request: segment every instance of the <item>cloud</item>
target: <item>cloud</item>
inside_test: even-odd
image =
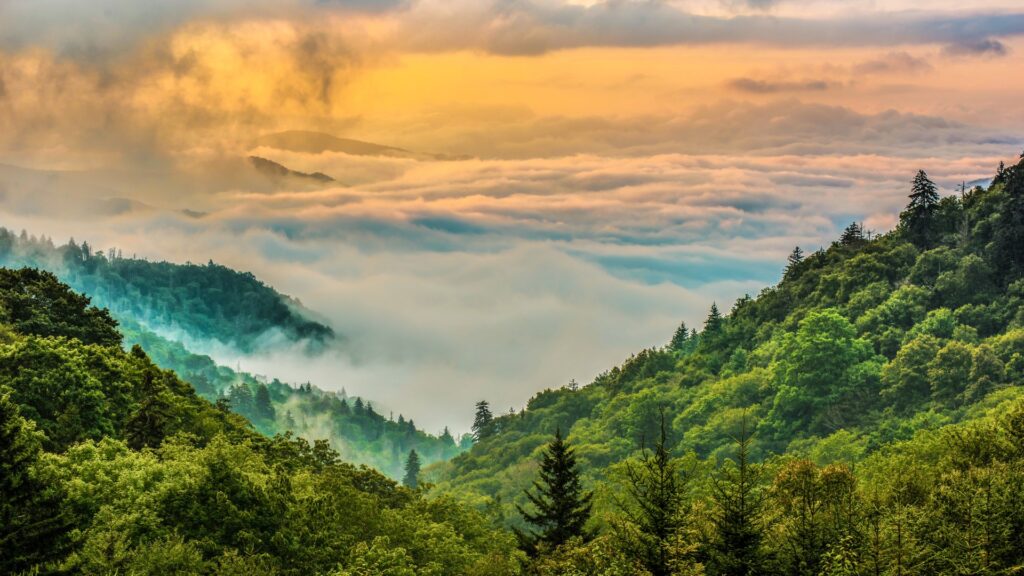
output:
[[[978,127],[932,115],[912,114],[889,110],[873,114],[863,114],[846,107],[812,103],[789,98],[757,104],[742,103],[726,100],[675,115],[641,115],[630,117],[607,117],[515,116],[496,111],[485,115],[489,120],[460,122],[456,115],[442,126],[424,126],[425,133],[419,136],[416,126],[397,126],[409,140],[428,142],[436,150],[456,155],[471,150],[483,157],[519,158],[568,155],[579,153],[641,155],[665,153],[723,153],[808,155],[844,153],[904,154],[953,153],[965,145],[985,145],[995,154],[1019,140],[1008,131]]]
[[[100,190],[125,178],[82,173],[1,169],[0,182],[9,191],[0,210],[0,224],[60,238],[73,237],[155,259],[215,261],[249,271],[325,315],[347,338],[345,347],[313,360],[283,349],[265,358],[237,357],[219,350],[221,360],[252,371],[368,396],[428,427],[468,427],[473,401],[486,397],[497,407],[519,406],[535,391],[574,379],[584,382],[640,348],[663,344],[681,319],[698,326],[712,300],[724,304],[777,280],[785,257],[795,244],[811,250],[834,239],[842,227],[856,218],[880,227],[905,204],[909,176],[921,166],[950,194],[955,183],[991,175],[998,159],[971,127],[888,113],[876,117],[790,102],[771,106],[736,105],[691,116],[669,132],[694,149],[703,137],[705,150],[639,155],[601,154],[481,159],[450,162],[324,154],[283,153],[276,159],[295,169],[341,174],[360,171],[360,182],[316,190],[255,191],[237,186],[196,195],[149,195],[144,185],[116,191],[151,201],[148,208],[125,202],[117,213],[88,212],[92,203],[71,191],[86,177]],[[788,153],[775,139],[796,129],[800,139],[831,141],[828,149],[809,154]],[[914,144],[900,144],[910,136],[935,142],[958,140],[957,146],[932,145],[924,156]],[[191,207],[207,212],[201,219],[184,216],[179,210]],[[787,111],[792,118],[770,122]],[[874,154],[863,152],[877,142]]]
[[[0,98],[0,152],[14,153],[7,160],[32,165],[59,158],[66,165],[120,167],[125,165],[158,167],[170,163],[192,162],[232,147],[262,130],[271,130],[285,117],[312,117],[326,129],[346,123],[346,117],[333,117],[334,101],[366,61],[350,47],[345,36],[337,34],[329,24],[312,25],[257,21],[234,24],[207,23],[184,26],[154,45],[131,52],[99,67],[88,61],[58,57],[42,50],[0,54],[0,83],[7,88]]]
[[[824,80],[792,81],[759,80],[750,78],[736,78],[728,82],[728,86],[736,91],[753,94],[773,94],[783,92],[815,92],[829,90],[832,86],[829,82]]]
[[[881,74],[915,74],[929,72],[935,69],[926,59],[918,57],[904,51],[889,53],[881,57],[868,60],[855,65],[852,69],[854,73],[862,75]]]
[[[198,22],[223,24],[259,20],[314,21],[333,14],[378,13],[401,9],[407,6],[407,0],[159,0],[141,2],[123,0],[3,0],[0,4],[0,49],[19,50],[31,47],[45,47],[60,55],[84,60],[117,59],[120,54],[159,38],[189,24]]]
[[[997,40],[989,38],[978,40],[969,40],[961,42],[951,43],[943,48],[943,54],[949,56],[969,56],[973,57],[982,56],[1002,57],[1008,55],[1008,49],[1003,43]]]
[[[436,2],[421,2],[413,7],[399,29],[397,40],[413,50],[453,50],[474,48],[505,55],[536,55],[551,51],[586,46],[634,46],[699,45],[733,43],[796,47],[894,46],[912,44],[970,44],[992,37],[1010,37],[1024,34],[1024,13],[953,14],[918,11],[860,13],[850,16],[816,19],[758,14],[720,16],[691,13],[662,0],[636,1],[609,0],[588,5],[570,4],[543,0],[511,2],[496,0],[489,2],[446,3],[442,11]]]
[[[604,0],[586,5],[558,0],[228,0],[189,0],[142,2],[127,0],[6,0],[0,3],[0,46],[7,51],[43,47],[61,56],[105,64],[190,24],[225,24],[259,21],[283,21],[308,25],[332,21],[334,30],[372,36],[374,50],[451,50],[478,49],[504,55],[534,55],[556,50],[588,46],[649,46],[748,43],[790,47],[889,46],[912,44],[947,44],[967,49],[1024,33],[1024,14],[1016,12],[944,12],[921,10],[889,11],[878,9],[841,12],[813,18],[764,13],[777,3],[771,0],[744,0],[735,4],[754,10],[750,13],[722,14],[698,12],[667,0]]]

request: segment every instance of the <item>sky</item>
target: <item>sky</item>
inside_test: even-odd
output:
[[[574,380],[585,383],[644,347],[664,344],[680,321],[699,327],[712,301],[727,310],[737,298],[777,282],[787,254],[798,244],[807,251],[826,245],[852,220],[880,233],[892,229],[916,169],[926,169],[946,195],[961,183],[990,179],[1000,161],[1013,161],[1024,146],[1024,5],[1018,0],[352,0],[95,0],[0,0],[0,224],[65,241],[70,236],[152,259],[221,263],[250,272],[324,316],[344,338],[337,348],[311,360],[287,349],[246,359],[211,346],[217,358],[256,372],[367,396],[431,429],[468,429],[474,402],[487,398],[498,411],[521,407],[534,392]],[[285,131],[309,131],[401,148],[409,152],[370,157],[309,145],[285,146],[267,136]],[[255,154],[301,172],[324,172],[336,180],[324,185],[298,178],[268,179],[246,161]]]

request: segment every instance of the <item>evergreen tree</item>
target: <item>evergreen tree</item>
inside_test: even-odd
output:
[[[588,540],[592,534],[585,528],[591,514],[593,493],[583,491],[574,451],[564,439],[559,429],[545,450],[540,466],[539,479],[533,482],[534,492],[524,491],[537,512],[528,512],[517,504],[516,508],[523,517],[534,529],[527,531],[515,530],[522,549],[534,555],[541,546],[553,550],[575,536]]]
[[[999,222],[995,234],[995,259],[1006,272],[1008,279],[1012,281],[1024,273],[1024,159],[1020,163],[1004,172],[1005,184],[1004,192],[1007,197],[1001,209]]]
[[[61,498],[31,474],[30,469],[37,461],[41,452],[41,434],[35,431],[31,423],[20,416],[18,408],[5,389],[0,388],[0,574],[12,574],[25,570],[35,564],[62,557],[70,524],[62,507]]]
[[[997,170],[996,174],[991,184],[993,186],[1006,182],[1005,181],[1006,170],[1004,161],[1000,161]]]
[[[476,403],[476,411],[474,421],[472,427],[473,437],[475,441],[480,441],[492,435],[494,431],[494,427],[493,416],[489,408],[489,404],[485,399]]]
[[[627,501],[617,503],[629,523],[636,528],[636,536],[632,536],[634,531],[624,530],[620,539],[626,552],[643,566],[653,576],[672,576],[674,567],[684,559],[679,558],[678,544],[684,524],[683,520],[684,482],[677,462],[673,460],[668,450],[665,417],[662,411],[659,438],[652,451],[642,447],[638,463],[627,462],[625,469]]]
[[[232,408],[235,412],[248,418],[252,419],[254,415],[254,400],[252,392],[248,385],[244,383],[240,383],[232,387],[229,394],[229,398]]]
[[[840,237],[839,243],[844,246],[856,246],[862,244],[865,239],[862,227],[856,222],[851,222],[844,230]]]
[[[936,185],[929,178],[923,170],[919,170],[913,181],[911,194],[909,195],[910,201],[906,209],[901,215],[901,225],[908,239],[917,245],[926,248],[931,246],[933,234],[932,229],[934,221],[934,217],[939,201],[939,196]]]
[[[421,464],[419,456],[415,449],[411,449],[409,453],[404,466],[405,474],[402,481],[404,486],[415,490],[418,486],[418,478],[421,468]]]
[[[684,320],[676,330],[669,344],[669,349],[673,351],[680,351],[684,349],[689,340],[689,331]]]
[[[258,418],[274,421],[276,415],[274,407],[272,403],[269,390],[266,385],[261,383],[257,388],[254,399],[255,409],[255,413]]]
[[[704,325],[704,335],[708,336],[716,334],[721,331],[723,322],[721,314],[717,306],[717,303],[713,302],[709,311],[709,313]]]
[[[455,446],[455,440],[447,426],[445,426],[442,434],[440,438],[444,443],[445,447],[451,446]]]
[[[790,277],[794,272],[796,268],[804,259],[804,253],[800,247],[796,246],[790,254],[787,260],[787,265],[783,274],[787,277]]]
[[[759,486],[760,468],[750,462],[750,448],[752,437],[748,430],[747,420],[744,416],[740,433],[735,439],[737,450],[735,459],[728,465],[722,468],[712,484],[712,498],[715,505],[715,511],[712,520],[716,532],[708,554],[711,573],[726,576],[757,576],[764,572],[765,556],[762,545],[764,534],[765,497]]]

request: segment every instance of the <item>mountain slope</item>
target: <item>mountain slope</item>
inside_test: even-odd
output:
[[[127,345],[137,344],[144,348],[157,365],[174,371],[194,386],[199,395],[211,401],[227,399],[231,410],[247,418],[257,430],[268,436],[288,432],[309,440],[327,440],[346,462],[367,465],[393,478],[401,478],[405,461],[410,450],[415,450],[424,465],[449,459],[468,447],[467,442],[459,442],[447,432],[435,436],[418,429],[412,420],[407,420],[399,414],[397,422],[376,411],[370,400],[322,390],[307,383],[297,385],[233,370],[216,364],[210,357],[193,353],[180,343],[166,339],[131,321],[122,320],[121,327]]]
[[[267,439],[250,430],[244,419],[200,398],[172,372],[158,369],[139,346],[123,351],[115,323],[106,312],[90,307],[87,299],[74,294],[47,272],[0,269],[0,573],[179,574],[513,574],[519,560],[508,535],[492,530],[478,514],[445,501],[430,501],[373,471],[343,463],[325,443],[310,444],[287,436]],[[26,294],[36,303],[26,313]]]
[[[337,338],[333,329],[317,319],[296,300],[279,293],[250,274],[239,272],[210,262],[205,265],[156,262],[135,258],[124,258],[119,251],[96,252],[84,241],[80,246],[73,241],[56,247],[51,240],[0,228],[0,265],[11,267],[36,267],[52,271],[75,289],[88,295],[100,306],[110,309],[115,315],[134,319],[154,330],[170,333],[184,333],[195,341],[212,340],[245,352],[252,352],[266,346],[300,343],[313,352]]]
[[[93,253],[86,243],[55,246],[47,239],[16,235],[0,227],[0,264],[39,266],[48,269],[110,309],[126,337],[126,346],[140,344],[160,367],[174,370],[206,400],[230,399],[232,410],[250,420],[259,431],[269,436],[289,431],[308,440],[328,440],[346,461],[368,465],[394,478],[400,478],[409,450],[416,450],[425,465],[449,458],[466,448],[449,434],[431,435],[417,429],[414,422],[399,415],[396,422],[375,411],[371,399],[340,396],[307,384],[290,384],[276,379],[268,380],[217,365],[211,357],[192,352],[216,342],[250,353],[300,343],[307,353],[315,353],[336,338],[332,329],[308,317],[314,314],[250,275],[210,263],[205,266],[159,262]],[[39,309],[18,307],[21,313],[33,318]],[[160,334],[174,335],[184,341],[177,341]]]
[[[265,135],[257,139],[255,145],[264,146],[296,152],[315,154],[326,152],[337,152],[353,155],[376,156],[396,156],[400,157],[413,156],[412,152],[399,148],[371,143],[363,141],[337,137],[325,133],[294,130]]]
[[[686,331],[668,347],[644,350],[580,389],[547,390],[532,398],[522,413],[495,418],[471,451],[430,469],[440,491],[500,507],[513,524],[520,522],[512,504],[526,504],[522,491],[532,483],[537,453],[558,427],[569,435],[591,486],[604,485],[615,469],[658,436],[659,413],[666,416],[672,453],[711,465],[733,455],[733,440],[744,420],[758,423],[751,456],[764,460],[776,455],[808,458],[822,465],[836,462],[857,463],[927,432],[979,418],[998,405],[1004,410],[1024,395],[1024,261],[1020,242],[1024,231],[1024,162],[998,175],[989,189],[976,188],[962,198],[946,197],[926,209],[927,226],[914,228],[914,211],[905,212],[898,230],[870,240],[853,224],[836,243],[805,258],[794,257],[780,284],[765,289],[756,299],[743,298],[724,316],[714,307],[700,333]]]
[[[271,179],[278,180],[290,178],[294,178],[314,181],[324,184],[333,182],[334,178],[320,172],[308,173],[292,170],[283,165],[268,159],[256,156],[250,156],[249,160],[252,165],[257,171]]]

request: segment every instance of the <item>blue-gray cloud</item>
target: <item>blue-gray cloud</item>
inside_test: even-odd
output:
[[[972,45],[990,38],[1016,37],[1024,33],[1024,13],[982,13],[948,14],[923,11],[859,13],[853,16],[807,19],[758,14],[723,17],[692,14],[661,0],[640,1],[608,0],[588,6],[540,0],[494,0],[489,3],[466,3],[458,14],[433,15],[429,11],[412,9],[418,21],[408,23],[401,34],[413,48],[439,50],[475,47],[501,54],[518,55],[542,54],[549,51],[584,46],[645,46],[750,43],[795,47],[894,46],[912,44]]]
[[[128,0],[0,0],[0,48],[10,51],[41,45],[64,55],[96,60],[117,57],[133,46],[194,20],[227,21],[272,18],[316,23],[328,14],[368,12],[395,16],[400,25],[387,44],[419,50],[482,49],[499,54],[526,55],[582,46],[655,46],[684,44],[755,43],[782,46],[894,46],[912,44],[944,44],[953,52],[1002,53],[1002,39],[1024,35],[1024,13],[977,12],[940,13],[924,10],[900,12],[868,12],[811,19],[777,16],[762,12],[731,17],[694,14],[666,0],[606,0],[587,6],[556,0],[462,0],[441,4],[416,0],[159,0],[151,2]],[[766,0],[744,0],[751,8],[768,8],[774,3]]]
[[[989,56],[1000,57],[1008,55],[1008,48],[1001,42],[991,38],[986,38],[982,39],[970,39],[949,44],[943,48],[943,54],[950,56]]]
[[[791,81],[771,80],[762,80],[750,78],[737,78],[728,82],[728,87],[741,92],[753,94],[774,94],[784,92],[817,92],[829,90],[832,86],[830,82],[823,80]]]

